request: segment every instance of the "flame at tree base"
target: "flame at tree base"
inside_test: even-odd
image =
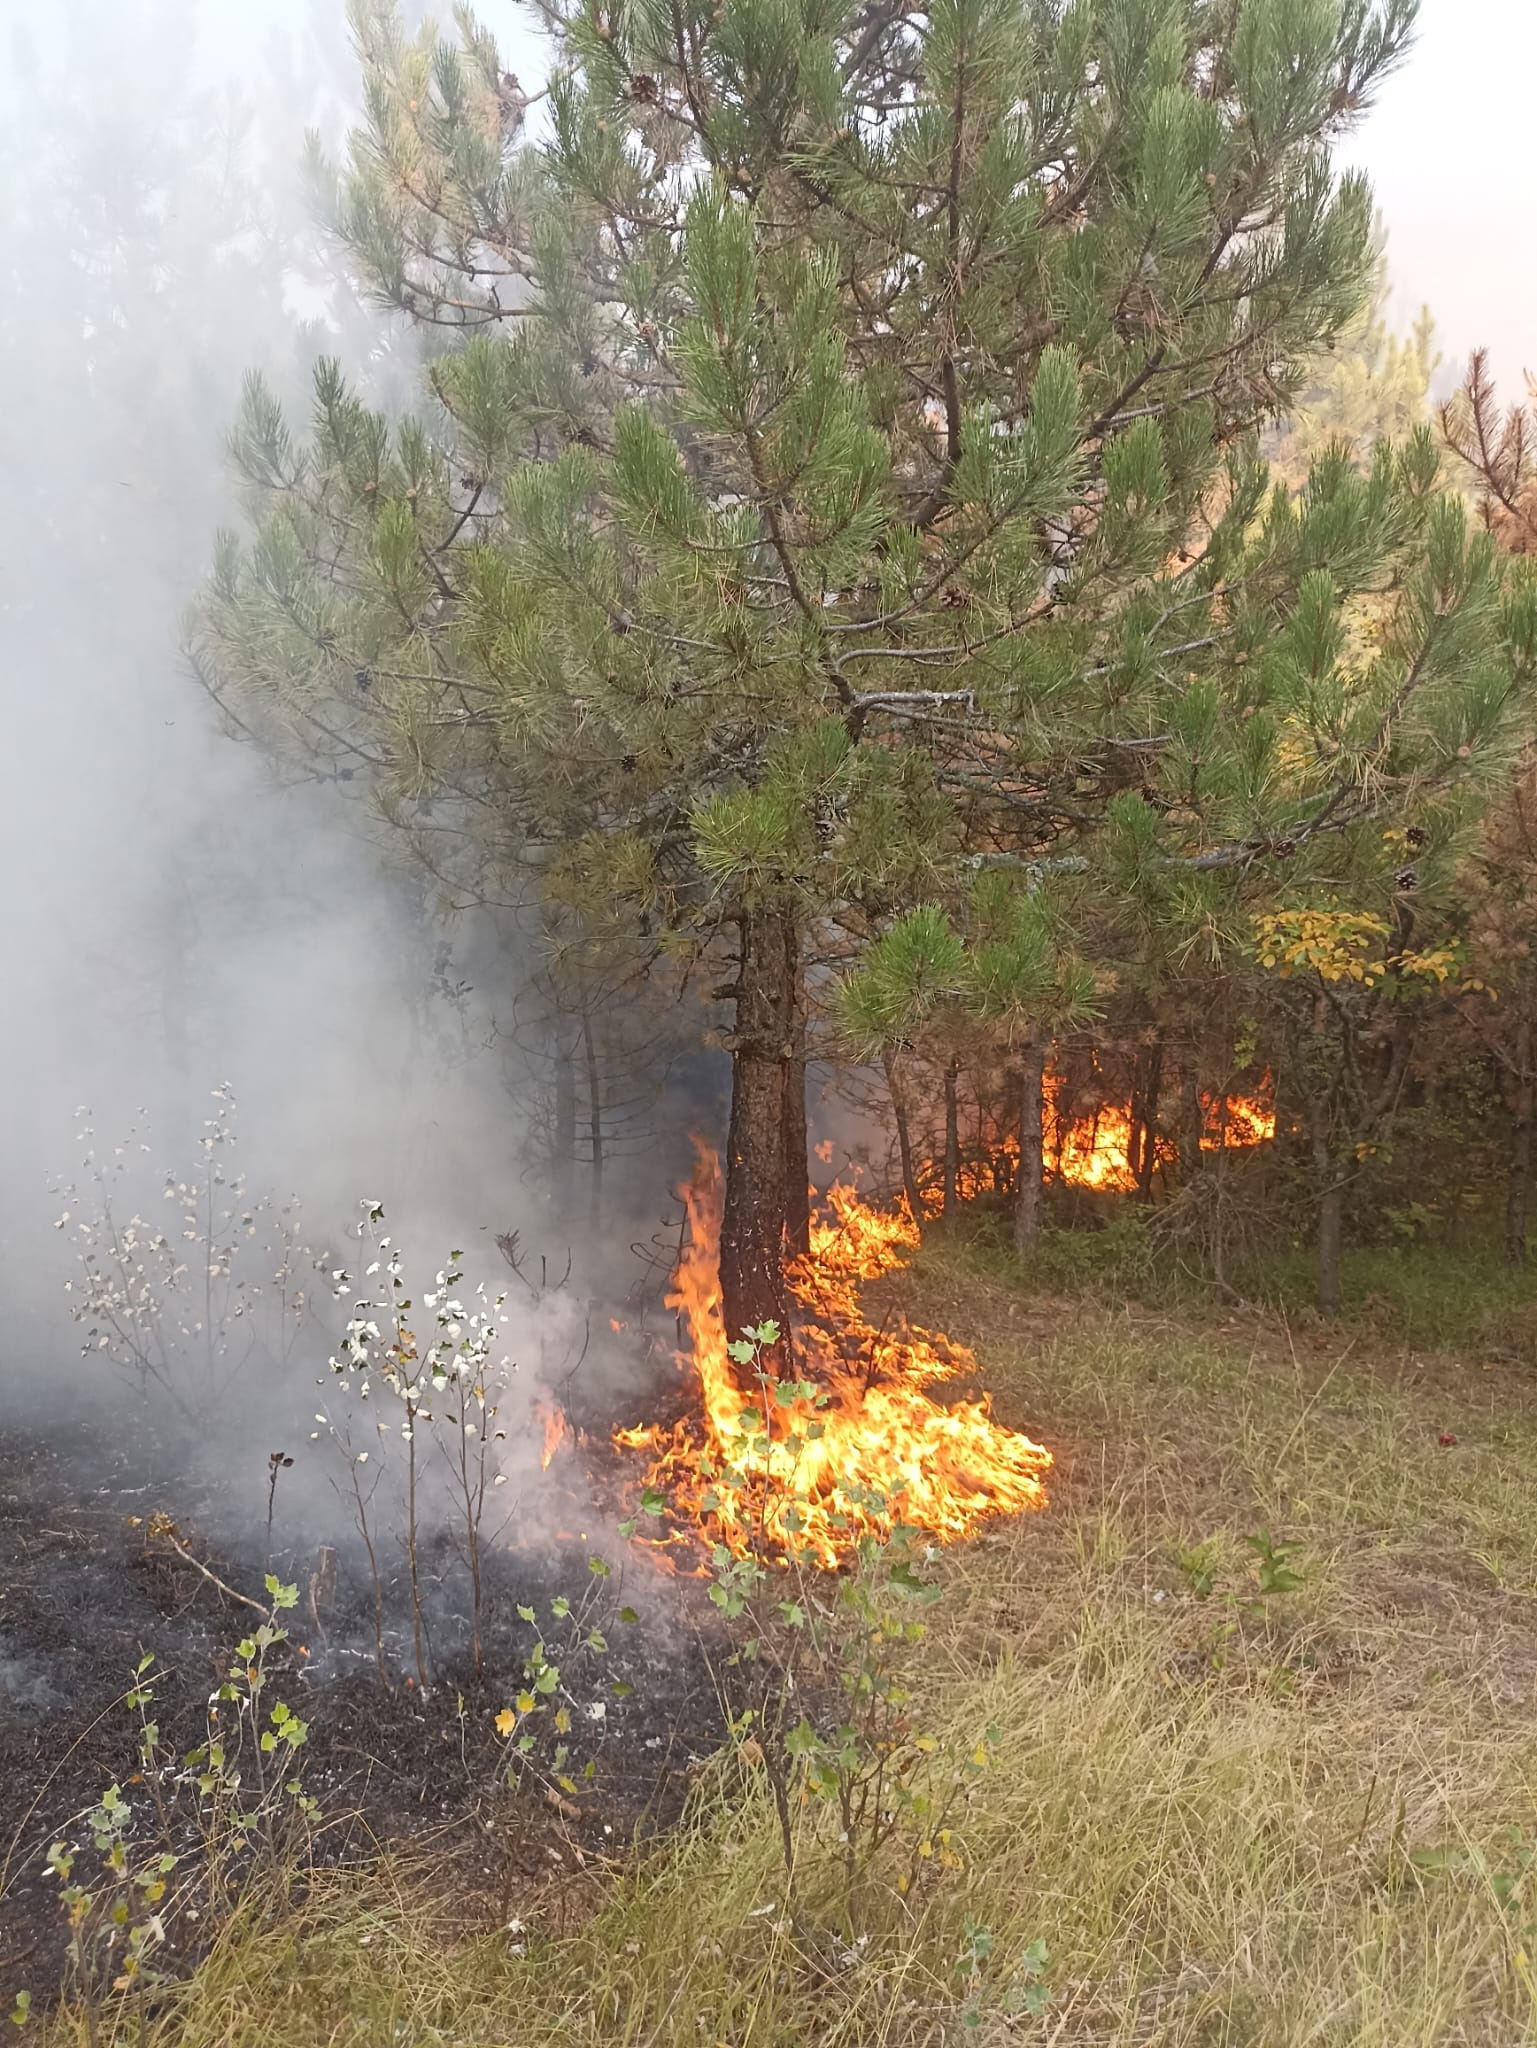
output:
[[[1052,1463],[1049,1451],[994,1421],[987,1396],[940,1405],[928,1388],[975,1372],[975,1358],[965,1347],[896,1319],[876,1328],[860,1309],[860,1285],[902,1266],[918,1235],[906,1213],[877,1210],[844,1186],[830,1191],[828,1212],[813,1220],[810,1253],[791,1267],[788,1279],[798,1309],[789,1364],[767,1361],[768,1387],[730,1357],[720,1298],[719,1245],[722,1193],[718,1159],[701,1144],[695,1175],[682,1191],[691,1228],[667,1302],[687,1320],[692,1350],[679,1364],[696,1377],[701,1409],[669,1429],[653,1426],[615,1432],[620,1446],[652,1452],[648,1483],[666,1493],[676,1514],[739,1554],[753,1543],[836,1567],[866,1536],[884,1536],[898,1521],[946,1541],[966,1536],[984,1518],[1042,1508],[1047,1500],[1040,1478]],[[774,1382],[794,1379],[815,1385],[816,1399],[777,1397]]]

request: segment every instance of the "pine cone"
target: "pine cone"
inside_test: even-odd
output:
[[[515,74],[507,72],[502,75],[498,93],[498,101],[501,124],[505,132],[513,132],[522,125],[526,112],[528,101]]]
[[[647,74],[636,74],[629,79],[629,92],[632,100],[641,104],[655,105],[659,98],[659,82],[654,76]]]

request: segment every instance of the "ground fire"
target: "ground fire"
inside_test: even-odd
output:
[[[1140,1185],[1139,1154],[1143,1138],[1130,1104],[1111,1100],[1078,1115],[1066,1114],[1060,1106],[1067,1089],[1064,1078],[1048,1070],[1043,1088],[1042,1155],[1048,1176],[1064,1186],[1105,1193],[1135,1193]],[[1249,1150],[1274,1138],[1276,1121],[1271,1078],[1267,1074],[1252,1095],[1201,1093],[1200,1149],[1204,1152]],[[1017,1174],[1018,1140],[1006,1132],[958,1165],[956,1184],[961,1201],[985,1199],[1011,1187]],[[929,1212],[937,1213],[942,1203],[942,1166],[933,1159],[920,1168],[920,1184]],[[1161,1131],[1152,1138],[1155,1165],[1164,1169],[1178,1161],[1178,1145]]]
[[[833,1185],[812,1225],[810,1254],[792,1265],[788,1279],[797,1309],[789,1359],[734,1361],[722,1319],[718,1264],[722,1185],[716,1155],[701,1143],[695,1174],[683,1191],[689,1231],[668,1300],[686,1324],[690,1346],[678,1364],[696,1380],[698,1408],[673,1426],[648,1425],[615,1432],[620,1447],[653,1453],[648,1479],[689,1529],[706,1532],[740,1553],[752,1542],[835,1568],[866,1535],[882,1533],[898,1520],[943,1541],[964,1537],[984,1519],[1042,1507],[1050,1452],[994,1419],[987,1396],[942,1403],[929,1390],[975,1373],[975,1358],[965,1347],[894,1317],[872,1325],[861,1303],[862,1286],[901,1266],[919,1236],[904,1202],[885,1208],[845,1185]],[[1047,1112],[1045,1156],[1060,1181],[1094,1190],[1130,1192],[1139,1184],[1132,1157],[1134,1122],[1129,1109],[1110,1104],[1075,1120]],[[1271,1138],[1276,1122],[1267,1085],[1256,1097],[1202,1097],[1202,1150],[1250,1148]],[[963,1194],[976,1194],[1018,1165],[1012,1139],[984,1172],[963,1173]],[[776,1397],[775,1384],[794,1381],[816,1388],[814,1398]],[[1173,1158],[1173,1147],[1159,1139],[1161,1159]]]
[[[1134,1192],[1140,1183],[1135,1154],[1141,1139],[1130,1105],[1111,1102],[1086,1115],[1067,1117],[1059,1111],[1056,1077],[1048,1073],[1044,1092],[1043,1154],[1052,1171],[1064,1184],[1109,1192]],[[1272,1087],[1268,1075],[1254,1096],[1201,1093],[1202,1128],[1199,1141],[1202,1152],[1249,1149],[1272,1138],[1276,1127]],[[1160,1134],[1152,1139],[1156,1161],[1165,1166],[1178,1158],[1176,1145]]]
[[[835,1567],[866,1535],[885,1532],[897,1519],[944,1541],[966,1535],[985,1517],[1041,1508],[1050,1452],[994,1420],[986,1396],[943,1405],[930,1396],[930,1386],[972,1374],[976,1363],[967,1349],[895,1317],[873,1326],[860,1307],[860,1286],[900,1266],[918,1235],[905,1210],[884,1209],[837,1185],[813,1225],[810,1255],[790,1268],[797,1311],[791,1364],[770,1367],[774,1377],[814,1383],[818,1397],[780,1406],[730,1354],[721,1315],[718,1263],[721,1186],[716,1156],[702,1146],[696,1173],[684,1191],[690,1231],[668,1301],[687,1322],[691,1351],[680,1363],[696,1376],[702,1411],[665,1430],[652,1426],[617,1433],[620,1445],[653,1452],[650,1480],[682,1514],[739,1552],[752,1540]]]

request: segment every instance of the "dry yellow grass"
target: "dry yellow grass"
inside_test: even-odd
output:
[[[1369,1358],[1253,1318],[1200,1332],[1172,1320],[1042,1305],[951,1262],[903,1283],[958,1336],[975,1339],[1006,1418],[1034,1426],[1060,1453],[1052,1509],[941,1560],[950,1596],[936,1611],[924,1678],[931,1718],[966,1741],[991,1724],[999,1755],[959,1830],[964,1867],[911,1898],[876,1880],[840,1920],[829,1885],[822,1933],[787,1931],[775,1829],[762,1788],[725,1771],[690,1825],[563,1913],[558,1889],[528,1900],[520,1933],[455,1934],[451,1873],[432,1884],[394,1864],[322,1885],[300,1908],[239,1922],[148,2028],[156,2048],[368,2048],[393,2043],[529,2048],[917,2048],[970,2040],[1001,2048],[1505,2048],[1536,2041],[1537,1812],[1537,1399],[1509,1369],[1471,1360]],[[1300,1587],[1262,1599],[1250,1537],[1264,1528],[1299,1543]],[[1040,2018],[1013,2010],[1017,1961],[1036,1938],[1048,1944],[1050,2003]],[[993,1954],[968,1999],[960,1965],[968,1919],[990,1930]]]

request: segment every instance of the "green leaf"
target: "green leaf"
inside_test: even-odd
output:
[[[890,1567],[889,1580],[892,1585],[918,1598],[928,1601],[937,1598],[941,1588],[919,1578],[910,1563],[902,1559]]]

